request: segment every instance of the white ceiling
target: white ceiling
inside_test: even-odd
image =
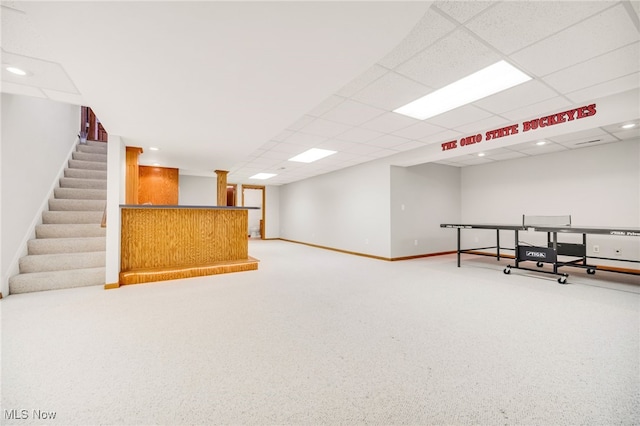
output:
[[[213,169],[230,170],[229,182],[283,184],[384,157],[398,158],[399,166],[431,161],[463,166],[640,138],[640,128],[621,132],[619,125],[632,121],[640,124],[640,1],[483,2],[479,1],[393,2],[2,2],[2,63],[25,66],[33,75],[22,79],[2,71],[2,91],[91,106],[111,134],[120,135],[128,145],[144,148],[140,163],[177,167],[185,174],[213,175]],[[530,82],[421,122],[392,112],[395,108],[502,59],[510,62],[534,78]],[[543,133],[548,143],[540,148],[534,144],[538,135],[508,139],[478,158],[479,146],[440,154],[440,143],[597,101],[608,108],[577,126],[562,125]],[[293,163],[287,159],[311,147],[335,150],[339,153],[311,164]],[[278,173],[269,181],[253,181],[248,178],[258,172]],[[622,95],[632,103],[606,102]]]

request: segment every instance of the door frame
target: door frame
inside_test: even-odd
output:
[[[246,185],[242,184],[242,206],[245,207],[245,188],[247,189],[262,190],[262,209],[261,215],[262,225],[260,239],[265,239],[266,222],[266,218],[265,214],[266,210],[266,190],[264,185],[252,185],[248,184]]]

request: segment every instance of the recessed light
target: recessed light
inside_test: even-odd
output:
[[[148,148],[152,151],[157,151],[160,149],[156,147],[150,147]]]
[[[16,75],[22,76],[26,76],[28,74],[26,71],[16,67],[15,67],[10,66],[5,68],[7,71]]]
[[[476,154],[480,157],[482,157],[486,155],[486,154],[481,152],[481,153]]]
[[[310,163],[326,157],[336,153],[336,151],[314,148],[312,148],[300,154],[289,159],[289,161],[308,163]]]
[[[259,173],[250,177],[249,179],[258,179],[263,180],[271,178],[277,175],[278,174],[270,173]]]
[[[634,123],[631,123],[623,125],[620,127],[623,129],[629,129],[634,127],[637,125]]]
[[[435,116],[494,94],[531,80],[532,78],[503,60],[496,63],[433,92],[393,111],[420,120],[422,120]]]
[[[548,142],[544,141],[539,141],[535,144],[538,146],[541,146],[546,144]]]

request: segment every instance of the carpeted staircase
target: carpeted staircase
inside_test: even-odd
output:
[[[54,197],[49,200],[49,210],[42,213],[42,225],[37,225],[35,231],[36,239],[28,241],[28,255],[20,259],[19,264],[20,273],[10,278],[9,285],[11,294],[105,284],[105,262],[106,228],[100,227],[106,205],[107,173],[107,143],[89,141],[85,144],[78,144],[60,181],[60,187],[54,189]]]

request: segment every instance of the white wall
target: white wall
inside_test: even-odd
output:
[[[466,223],[521,223],[522,215],[556,215],[571,214],[573,225],[640,227],[640,140],[608,144],[568,151],[462,168],[462,211],[461,222]],[[615,248],[622,248],[622,257],[640,260],[640,239],[630,237],[588,236],[588,254],[593,254],[593,245],[598,244],[600,248],[599,256],[615,258]],[[470,231],[462,232],[465,247],[482,245],[495,240],[495,231]],[[546,234],[536,233],[521,233],[520,240],[532,243],[546,243]],[[513,233],[503,232],[500,238],[511,247],[515,244]],[[581,240],[581,235],[562,235],[563,241],[576,242]],[[452,243],[455,239],[454,231],[450,230]]]
[[[214,177],[198,176],[184,175],[180,174],[179,177],[179,205],[204,206],[217,206],[217,179]]]
[[[2,150],[1,184],[2,210],[1,218],[2,238],[2,295],[8,294],[8,278],[15,260],[20,254],[21,246],[30,235],[31,226],[41,220],[40,210],[48,198],[57,181],[58,176],[75,144],[80,125],[80,107],[31,97],[3,93],[1,118],[2,126],[1,136]]]
[[[265,234],[264,238],[280,238],[280,216],[279,212],[280,200],[280,187],[276,186],[266,186],[265,189]]]
[[[461,204],[460,191],[460,168],[431,163],[406,168],[391,166],[391,258],[450,251],[456,248],[449,229],[440,228],[441,223],[459,221]]]
[[[248,232],[251,233],[253,228],[258,229],[260,228],[260,221],[262,220],[263,206],[262,204],[263,190],[259,189],[244,188],[242,190],[244,206],[249,207],[257,207],[260,209],[252,209],[248,210]]]
[[[126,147],[120,136],[110,134],[108,137],[108,153],[107,178],[108,182],[107,193],[107,218],[106,241],[106,251],[105,284],[113,285],[119,282],[121,237],[121,217],[119,205],[125,203],[126,185]]]
[[[285,239],[387,258],[390,257],[390,167],[387,161],[376,160],[371,162],[289,184],[280,187],[280,236]]]

